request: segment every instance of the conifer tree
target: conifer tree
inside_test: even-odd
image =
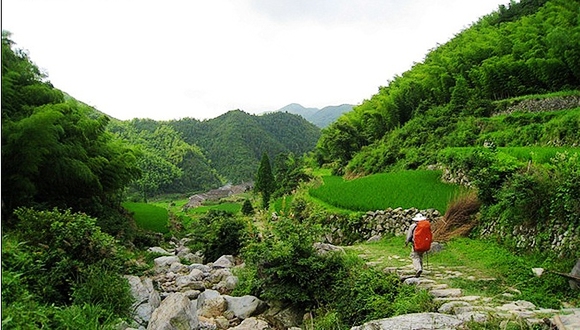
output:
[[[272,194],[276,190],[276,185],[274,177],[272,171],[268,155],[264,152],[262,156],[260,165],[258,170],[257,175],[255,186],[255,191],[262,194],[263,208],[267,209],[269,205],[269,201]]]

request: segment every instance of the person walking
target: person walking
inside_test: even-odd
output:
[[[420,277],[423,271],[423,257],[424,253],[430,250],[432,240],[432,236],[429,219],[421,213],[417,213],[412,219],[413,222],[407,232],[405,246],[407,246],[410,242],[412,245],[412,250],[410,256],[412,260],[412,263],[416,273],[416,277]]]

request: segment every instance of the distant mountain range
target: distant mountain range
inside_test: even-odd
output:
[[[279,112],[287,112],[293,114],[300,115],[308,121],[320,128],[324,128],[326,127],[335,121],[344,113],[351,111],[354,106],[349,104],[344,104],[336,106],[328,106],[321,109],[315,108],[306,108],[301,105],[296,103],[292,103],[276,111]]]

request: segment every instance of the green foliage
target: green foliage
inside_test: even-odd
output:
[[[355,211],[366,211],[400,207],[407,208],[415,207],[422,209],[434,208],[443,212],[452,196],[458,191],[458,187],[440,182],[441,171],[400,171],[393,173],[384,173],[347,181],[339,177],[332,176],[324,177],[324,184],[319,187],[310,189],[309,193],[314,197],[332,205],[342,208]]]
[[[54,328],[63,329],[83,329],[90,330],[111,329],[115,329],[115,326],[121,321],[109,310],[101,307],[101,305],[85,304],[80,305],[73,305],[67,308],[59,308],[54,311]]]
[[[397,297],[402,286],[397,275],[391,274],[387,275],[377,269],[369,268],[359,265],[359,267],[351,268],[349,274],[337,281],[332,289],[334,298],[340,297],[340,299],[334,299],[330,306],[337,311],[344,323],[353,325],[360,324],[375,319],[385,318],[394,315],[393,302]]]
[[[273,172],[277,188],[273,196],[281,196],[292,193],[301,183],[308,182],[313,178],[305,172],[305,168],[304,160],[295,156],[295,155],[291,153],[289,154],[281,154],[277,155],[274,161]]]
[[[286,217],[282,217],[277,221],[271,224],[272,228],[263,241],[250,243],[243,251],[243,256],[246,261],[246,266],[255,269],[256,278],[252,281],[251,293],[267,299],[288,302],[306,307],[313,307],[326,296],[329,283],[334,283],[342,273],[341,259],[337,255],[321,256],[316,254],[312,245],[316,234],[315,228],[294,222]]]
[[[301,221],[296,221],[283,216],[276,221],[271,223],[262,241],[251,242],[244,250],[243,256],[246,261],[246,268],[239,272],[241,289],[237,294],[252,294],[268,300],[273,300],[291,304],[312,311],[316,317],[311,321],[315,329],[344,329],[369,320],[390,316],[408,311],[427,311],[433,308],[432,297],[411,287],[405,287],[395,274],[386,275],[378,269],[367,267],[358,256],[338,253],[317,254],[312,244],[317,241],[322,233],[319,226]],[[404,304],[410,299],[415,305]]]
[[[189,246],[195,251],[203,251],[206,262],[213,262],[223,255],[238,255],[246,240],[250,234],[250,229],[244,220],[238,218],[231,213],[225,211],[211,210],[205,215],[201,217],[195,222],[191,224],[190,230],[193,241]]]
[[[73,304],[80,306],[98,306],[109,315],[123,316],[126,317],[130,316],[130,309],[133,302],[133,299],[128,281],[124,278],[114,269],[108,269],[106,263],[97,265],[91,265],[87,268],[82,270],[77,281],[73,285],[73,294],[72,292]]]
[[[270,161],[268,155],[264,152],[256,175],[254,190],[262,195],[262,206],[264,209],[268,209],[270,199],[272,195],[276,189],[276,182],[274,176],[272,172]]]
[[[15,274],[22,274],[20,280],[25,286],[26,290],[46,303],[67,304],[72,292],[71,284],[85,267],[107,260],[112,267],[119,266],[120,262],[116,257],[117,247],[113,238],[102,232],[99,227],[95,225],[96,220],[86,215],[77,213],[53,211],[37,211],[30,209],[19,209],[15,212],[19,219],[18,232],[18,240],[24,243],[3,245],[2,258],[3,268]]]
[[[106,217],[110,220],[118,219],[120,197],[126,186],[140,175],[133,150],[105,131],[110,119],[71,99],[65,99],[61,92],[53,88],[23,51],[12,50],[13,42],[9,40],[9,33],[3,32],[2,41],[2,183],[3,216],[9,226],[13,224],[12,211],[20,207],[41,206],[45,208],[59,207],[85,212],[93,216]]]
[[[401,168],[413,168],[418,165],[430,164],[430,153],[444,146],[471,146],[492,139],[498,146],[546,144],[570,145],[578,142],[578,115],[565,119],[566,125],[550,125],[549,132],[537,123],[529,123],[520,128],[514,124],[509,131],[498,129],[491,135],[476,141],[485,122],[484,118],[492,114],[497,106],[493,101],[568,90],[577,90],[580,85],[578,36],[580,32],[577,17],[579,13],[578,5],[562,0],[541,1],[532,0],[501,7],[499,11],[484,17],[443,45],[438,46],[426,55],[425,59],[400,76],[396,76],[389,84],[324,130],[317,146],[317,159],[320,165],[327,164],[338,174],[348,173],[367,174],[389,170],[397,162]],[[407,159],[409,147],[422,156],[417,160]],[[558,108],[557,96],[553,107]],[[416,157],[416,152],[410,152],[411,157]]]
[[[242,214],[248,216],[254,214],[254,209],[249,199],[246,199],[243,204],[241,210]]]
[[[184,141],[199,146],[218,173],[232,183],[236,183],[253,180],[263,152],[272,155],[292,153],[296,155],[301,155],[313,149],[320,135],[320,129],[308,122],[300,116],[282,112],[265,114],[259,116],[251,115],[239,110],[234,110],[216,118],[203,121],[187,118],[167,123],[183,134]]]
[[[571,301],[578,299],[577,294],[570,290],[568,281],[564,278],[548,272],[538,278],[531,272],[532,268],[541,267],[548,270],[567,272],[574,266],[575,259],[564,259],[547,256],[546,250],[533,253],[519,250],[514,252],[500,245],[496,242],[488,240],[475,240],[464,238],[457,238],[447,243],[446,248],[441,252],[430,256],[429,262],[435,265],[443,264],[449,267],[460,266],[472,269],[479,278],[490,278],[494,280],[482,281],[472,281],[459,278],[452,280],[451,285],[462,289],[468,293],[498,298],[510,288],[520,291],[513,299],[530,301],[539,307],[561,309],[561,301]]]
[[[209,190],[221,184],[221,179],[201,150],[197,145],[188,143],[184,141],[182,134],[166,123],[143,119],[135,119],[125,122],[116,122],[108,128],[119,137],[137,146],[139,151],[138,164],[143,173],[142,178],[134,183],[133,189],[140,192],[143,199],[161,194]]]
[[[2,239],[2,327],[8,329],[101,329],[110,328],[122,318],[128,315],[132,300],[127,281],[119,275],[121,269],[120,248],[110,236],[101,232],[95,219],[83,214],[66,211],[37,211],[30,209],[19,209],[14,212],[19,218],[17,230],[8,232]]]
[[[208,203],[204,205],[186,210],[188,215],[203,215],[211,211],[224,211],[229,213],[234,214],[238,213],[241,209],[240,203],[222,202],[220,203]]]
[[[126,202],[122,204],[133,216],[138,226],[143,229],[161,233],[167,233],[168,231],[167,225],[169,216],[167,209],[149,204],[145,203],[138,203]]]

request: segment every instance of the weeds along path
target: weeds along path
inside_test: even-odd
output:
[[[377,267],[386,273],[396,273],[406,285],[414,285],[421,289],[428,290],[437,303],[437,312],[447,314],[454,315],[463,320],[474,322],[482,325],[511,323],[517,325],[521,329],[529,329],[541,326],[551,327],[560,324],[565,327],[560,329],[580,329],[580,308],[564,308],[559,310],[539,307],[528,301],[518,299],[519,289],[507,286],[502,286],[496,278],[488,275],[494,271],[488,271],[466,265],[459,264],[455,261],[447,263],[434,255],[424,257],[424,270],[420,278],[413,277],[415,273],[409,256],[410,250],[403,248],[403,239],[394,238],[385,243],[365,244],[345,247],[346,253],[353,253],[364,259],[369,267]]]

